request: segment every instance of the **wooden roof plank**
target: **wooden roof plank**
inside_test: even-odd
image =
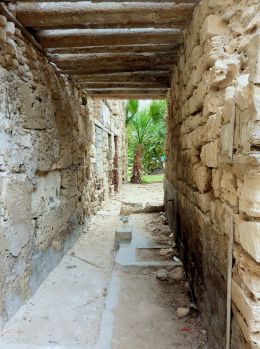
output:
[[[107,89],[120,88],[127,89],[132,88],[143,89],[156,88],[161,89],[170,88],[170,82],[166,80],[162,82],[133,82],[135,81],[129,82],[123,82],[125,81],[117,82],[108,82],[98,83],[94,81],[93,82],[89,82],[79,81],[79,84],[84,88],[93,90],[100,89]]]
[[[129,82],[151,82],[170,81],[170,75],[171,75],[170,71],[156,71],[149,70],[151,71],[131,72],[127,71],[123,71],[118,73],[113,72],[104,74],[91,74],[89,73],[78,75],[77,74],[71,75],[71,78],[78,81],[83,81],[110,82],[110,81],[117,82],[122,82],[120,81]]]
[[[180,45],[172,44],[151,44],[129,45],[116,45],[108,47],[109,46],[94,46],[82,47],[54,48],[46,49],[46,54],[79,54],[86,53],[84,54],[97,53],[138,53],[161,52],[159,53],[168,52],[179,52]]]
[[[111,46],[128,45],[151,44],[180,44],[183,40],[183,35],[181,30],[175,29],[133,29],[129,30],[123,29],[116,29],[112,30],[108,29],[97,30],[93,29],[66,29],[62,30],[45,30],[39,31],[36,35],[36,37],[44,48],[53,48],[99,46],[105,46],[109,47]]]
[[[192,14],[194,7],[194,3],[182,3],[178,4],[169,2],[161,3],[155,3],[125,2],[121,3],[117,2],[105,2],[101,3],[83,2],[54,2],[43,3],[31,2],[24,3],[18,2],[16,6],[16,12],[17,18],[25,27],[40,28],[83,28],[87,26],[94,26],[98,28],[104,28],[104,26],[115,25],[120,27],[120,22],[123,27],[139,26],[144,27],[156,27],[162,25],[170,26],[175,25],[174,21],[176,20],[176,27],[179,23],[182,28]]]

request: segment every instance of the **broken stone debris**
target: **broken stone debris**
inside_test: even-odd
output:
[[[156,277],[157,279],[161,281],[167,281],[168,279],[168,271],[165,269],[161,269],[157,272]]]
[[[189,315],[190,311],[190,308],[184,307],[179,307],[177,310],[177,316],[180,318],[187,317],[185,316]]]

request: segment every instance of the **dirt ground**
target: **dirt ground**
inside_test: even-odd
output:
[[[0,349],[149,349],[189,348],[193,349],[206,348],[206,336],[198,312],[190,297],[189,285],[185,279],[178,281],[171,280],[163,281],[157,279],[158,272],[165,263],[168,271],[175,267],[173,259],[178,257],[173,236],[169,230],[165,216],[161,213],[135,214],[125,217],[120,216],[121,202],[136,203],[155,202],[162,205],[163,197],[162,183],[140,185],[125,185],[122,192],[96,215],[72,249],[68,251],[61,261],[39,288],[28,303],[20,309],[8,323],[0,334]],[[120,244],[119,251],[115,251],[115,231],[123,227],[132,230],[132,241],[128,244]],[[181,319],[176,315],[179,307],[189,308],[189,314]],[[119,253],[123,254],[123,265],[116,260]],[[132,260],[129,264],[127,253],[124,257],[124,251],[130,251]]]

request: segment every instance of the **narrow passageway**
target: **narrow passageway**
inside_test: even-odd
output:
[[[127,208],[140,207],[136,204],[147,204],[157,210],[162,206],[163,200],[162,182],[143,185],[124,185],[122,193],[118,194],[95,216],[90,224],[85,228],[84,233],[71,249],[67,252],[58,265],[49,275],[32,297],[5,326],[0,335],[0,349],[7,349],[123,349],[142,348],[146,349],[187,348],[206,348],[206,334],[202,327],[197,311],[189,296],[189,286],[184,277],[173,271],[178,271],[180,263],[173,239],[163,212],[127,214]],[[187,316],[179,318],[176,310],[181,307],[188,308],[190,312]],[[132,232],[132,241],[123,241],[125,236],[116,234],[116,230],[122,234],[128,231]],[[126,204],[122,215],[122,202]]]
[[[260,0],[245,0],[5,0],[0,2],[0,349],[167,349],[171,348],[260,349],[260,20]],[[149,183],[149,177],[158,175],[157,170],[164,179],[164,190],[161,183],[138,185],[125,184],[130,177],[131,183]]]

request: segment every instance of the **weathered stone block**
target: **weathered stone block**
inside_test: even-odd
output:
[[[221,130],[222,120],[222,116],[221,112],[216,113],[218,114],[210,115],[208,118],[205,128],[205,133],[203,139],[206,142],[211,142],[213,141],[220,136]]]
[[[6,31],[0,27],[0,44],[4,44],[6,41]]]
[[[212,192],[202,193],[195,192],[194,195],[195,200],[194,204],[203,212],[205,213],[210,211],[210,204],[212,200]]]
[[[249,74],[249,81],[253,82],[254,83],[260,83],[260,34],[256,34],[250,41],[248,47],[248,54]]]
[[[221,179],[221,197],[223,197],[231,206],[236,207],[238,203],[238,197],[237,188],[236,177],[229,171],[231,170],[224,170]]]
[[[4,27],[3,28],[7,25],[7,20],[5,16],[1,15],[0,16],[0,27]]]
[[[223,107],[224,103],[224,95],[223,91],[217,92],[210,91],[206,96],[203,103],[203,115],[206,116],[207,116],[211,114],[217,114],[219,110],[220,107]]]
[[[239,232],[239,239],[242,246],[256,261],[256,262],[260,263],[260,223],[258,222],[252,222],[244,221],[240,223],[238,228]]]
[[[115,238],[117,243],[124,242],[128,242],[130,243],[132,239],[132,228],[130,227],[122,227],[118,229],[117,229],[115,234]]]
[[[59,172],[55,171],[49,173],[45,176],[38,177],[35,181],[35,189],[32,193],[32,204],[31,202],[32,212],[33,216],[36,217],[43,213],[48,211],[55,207],[59,204],[59,198],[61,182],[61,176]]]
[[[234,4],[234,0],[208,0],[208,5],[211,9],[212,8],[216,10],[219,10],[225,7],[232,6]]]
[[[208,143],[202,147],[201,156],[201,160],[204,164],[210,168],[217,168],[218,166],[218,161],[219,145],[219,141],[218,139],[213,142]]]
[[[8,35],[13,36],[15,33],[15,24],[12,22],[7,22],[7,24],[5,28],[5,30],[7,34]]]
[[[219,170],[213,169],[212,172],[212,186],[214,194],[214,196],[218,198],[220,195],[220,174]]]
[[[227,87],[225,91],[225,103],[222,111],[222,115],[224,122],[224,123],[228,123],[234,117],[235,113],[235,91],[236,91],[234,87],[232,86],[228,87]]]
[[[43,171],[43,172],[52,170],[59,157],[59,145],[58,141],[55,137],[53,132],[51,131],[39,130],[41,131],[33,131],[33,141],[35,149],[35,160],[36,166],[38,171]]]
[[[205,20],[202,26],[200,33],[200,41],[202,45],[206,40],[207,40],[214,36],[224,36],[229,34],[228,30],[227,25],[219,15],[209,15]]]
[[[252,97],[253,111],[253,115],[252,115],[255,120],[260,120],[260,86],[254,85],[253,84],[252,91]]]
[[[210,82],[212,87],[217,88],[223,88],[228,86],[232,84],[232,82],[239,72],[240,65],[240,61],[239,57],[234,56],[227,59],[217,60],[214,64],[214,65],[210,70]]]
[[[245,319],[247,324],[250,328],[252,332],[256,332],[260,331],[260,305],[259,305],[247,296],[245,292],[241,289],[237,283],[233,280],[232,283],[232,299],[234,303],[239,310],[242,314]]]
[[[195,164],[194,168],[193,166],[195,184],[200,192],[201,193],[202,193],[209,190],[211,187],[211,172],[208,167],[204,166],[200,164]]]
[[[256,175],[245,175],[244,182],[241,190],[241,194],[239,206],[242,211],[246,212],[249,216],[256,217],[260,217],[260,176]]]
[[[31,186],[24,175],[13,175],[13,176],[1,178],[1,193],[0,200],[2,207],[4,210],[4,217],[1,217],[0,228],[0,232],[1,248],[6,249],[14,256],[18,256],[22,249],[29,241],[33,235],[34,227],[31,216]]]

